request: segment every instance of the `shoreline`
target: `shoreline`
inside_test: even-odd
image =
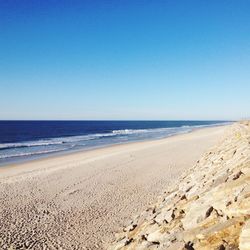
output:
[[[74,249],[105,249],[103,244],[112,241],[117,230],[135,214],[145,209],[156,200],[157,196],[163,192],[170,184],[177,181],[183,173],[188,170],[206,150],[220,140],[228,126],[201,128],[191,132],[157,140],[138,142],[112,146],[94,150],[37,160],[30,162],[0,168],[0,217],[1,223],[0,227],[2,242],[13,248],[27,244],[31,247],[38,249],[45,247],[52,249],[60,248],[71,249],[73,243]],[[11,236],[7,233],[11,231]]]
[[[181,132],[162,138],[154,138],[135,141],[122,142],[118,143],[112,144],[103,145],[89,148],[75,150],[71,150],[61,151],[49,154],[39,155],[33,157],[35,158],[31,159],[20,159],[13,162],[7,163],[0,163],[0,172],[1,174],[1,169],[8,168],[17,167],[24,164],[39,162],[39,161],[51,159],[59,157],[62,157],[77,154],[75,155],[82,154],[86,152],[87,152],[109,148],[117,147],[125,145],[131,145],[139,143],[151,142],[165,140],[169,138],[181,135],[192,133],[192,132],[205,129],[229,126],[233,123],[229,123],[225,124],[213,125],[206,127],[200,127],[194,128],[190,131],[185,132]]]
[[[250,181],[250,121],[242,121],[234,124],[228,128],[222,140],[207,151],[188,171],[184,172],[181,178],[166,189],[164,193],[159,196],[156,202],[145,209],[142,213],[135,215],[131,221],[123,226],[121,230],[116,235],[116,239],[107,249],[112,250],[155,249],[174,249],[178,250],[189,249],[200,249],[204,250],[217,249],[231,249],[250,250],[250,240],[249,236],[250,228],[250,191],[249,187]]]

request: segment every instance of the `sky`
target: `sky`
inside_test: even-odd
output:
[[[76,1],[0,0],[0,119],[66,119],[81,120],[85,119],[152,120],[180,120],[184,119],[201,120],[216,119],[225,120],[250,118],[250,1],[246,0],[188,0],[167,0],[163,1],[157,0]]]

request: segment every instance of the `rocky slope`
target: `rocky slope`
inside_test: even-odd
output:
[[[121,233],[117,233],[116,240],[108,249],[117,249],[186,249],[190,250],[195,249],[219,249],[217,250],[231,249],[250,250],[250,122],[240,122],[234,124],[229,127],[224,139],[201,158],[194,167],[184,174],[179,183],[167,190],[157,203],[135,218],[125,227]]]

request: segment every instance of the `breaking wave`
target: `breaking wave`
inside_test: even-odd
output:
[[[185,125],[178,127],[157,128],[139,129],[126,129],[114,130],[103,133],[88,134],[86,135],[68,136],[55,138],[41,139],[37,140],[20,142],[12,143],[0,143],[0,159],[10,158],[25,157],[36,155],[40,155],[69,150],[75,148],[79,149],[110,145],[112,144],[132,141],[161,138],[171,136],[176,134],[187,133],[197,128],[214,126],[221,125],[221,123],[216,124],[196,125]]]

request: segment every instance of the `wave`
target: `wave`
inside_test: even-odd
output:
[[[52,142],[54,141],[49,142],[45,141],[33,141],[35,142],[30,141],[32,142],[15,143],[10,143],[0,144],[0,150],[3,150],[13,148],[20,148],[33,147],[44,146],[57,145],[65,143],[62,141],[54,142],[56,141]]]
[[[0,155],[0,159],[3,159],[16,157],[29,156],[43,154],[55,153],[56,152],[64,151],[66,149],[56,149],[54,150],[46,150],[42,151],[30,152],[19,153],[13,154],[4,155]]]
[[[0,154],[0,159],[8,157],[12,157],[23,156],[46,153],[54,152],[68,149],[72,147],[72,144],[79,146],[84,146],[83,142],[88,141],[101,139],[110,137],[114,137],[121,138],[117,140],[123,140],[127,136],[131,135],[132,140],[139,139],[145,137],[145,139],[150,138],[161,138],[175,134],[189,132],[196,128],[215,126],[222,125],[227,123],[217,123],[215,124],[193,125],[185,125],[177,127],[154,128],[142,129],[127,129],[113,130],[109,132],[83,135],[63,137],[55,138],[43,139],[31,141],[11,143],[4,143],[0,144],[0,151],[5,152]],[[60,149],[65,143],[66,149]],[[32,148],[32,152],[28,152],[29,148]],[[16,153],[18,149],[22,155]],[[23,150],[22,148],[28,148]],[[8,150],[9,154],[6,154]]]
[[[149,130],[137,129],[134,130],[130,129],[126,129],[122,130],[114,130],[110,133],[101,133],[85,135],[77,136],[61,137],[57,138],[45,139],[35,141],[31,141],[12,143],[4,143],[0,144],[0,150],[12,149],[17,148],[37,147],[46,146],[50,146],[76,142],[92,140],[108,137],[112,137],[118,135],[126,135],[138,133],[146,132]]]
[[[153,129],[123,129],[121,130],[113,130],[112,133],[114,135],[122,135],[126,134],[125,135],[129,134],[133,134],[142,133],[148,132]]]
[[[198,128],[213,127],[227,125],[232,124],[232,122],[219,122],[217,123],[206,124],[198,125],[184,125],[180,127],[183,128],[189,128],[193,129]]]
[[[129,129],[117,130],[113,130],[112,133],[116,135],[123,135],[136,134],[145,133],[160,132],[176,130],[180,130],[181,127],[167,127],[165,128],[158,128],[142,129]],[[187,126],[188,129],[191,126]]]
[[[99,134],[87,135],[79,136],[61,137],[57,138],[45,139],[35,141],[31,141],[12,143],[4,143],[0,144],[0,150],[12,149],[17,148],[37,147],[46,146],[50,146],[63,144],[76,142],[79,141],[86,141],[104,137],[108,136],[112,136],[115,134],[111,133],[108,133],[110,134]]]

